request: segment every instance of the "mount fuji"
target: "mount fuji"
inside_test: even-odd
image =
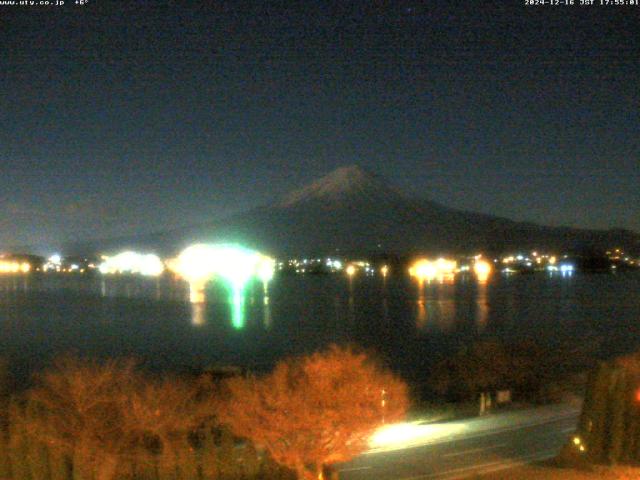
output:
[[[280,256],[315,255],[368,255],[385,254],[408,255],[419,253],[450,253],[503,252],[525,249],[551,249],[565,251],[589,251],[620,247],[631,252],[640,252],[640,235],[627,230],[592,230],[563,227],[550,227],[483,214],[453,209],[432,201],[415,198],[406,195],[377,176],[357,166],[342,167],[311,183],[289,193],[271,204],[252,209],[220,220],[201,225],[132,238],[118,239],[75,246],[65,251],[107,251],[125,247],[150,249],[170,254],[193,242],[229,242],[238,243]]]
[[[284,196],[271,204],[236,215],[214,224],[196,227],[190,232],[182,232],[184,238],[212,241],[234,241],[281,255],[358,254],[394,253],[399,254],[492,251],[500,252],[512,249],[545,248],[582,250],[587,249],[609,248],[614,245],[637,250],[640,245],[640,235],[624,230],[609,230],[605,231],[545,226],[450,208],[435,202],[407,196],[377,176],[357,166],[340,167],[325,176]]]

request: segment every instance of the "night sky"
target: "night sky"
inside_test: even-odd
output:
[[[91,0],[86,7],[0,7],[0,249],[17,244],[52,244],[74,239],[102,238],[162,230],[206,221],[267,202],[342,165],[358,164],[408,192],[455,207],[547,224],[597,228],[622,227],[640,231],[640,7],[594,6],[525,7],[524,0],[478,1],[231,1]]]

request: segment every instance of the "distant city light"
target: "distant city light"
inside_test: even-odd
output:
[[[100,272],[104,274],[138,274],[146,276],[160,276],[164,270],[164,265],[158,256],[154,254],[142,254],[131,251],[125,251],[114,256],[105,258],[103,262],[98,266]],[[78,265],[71,265],[70,270],[78,270]]]
[[[347,266],[345,271],[349,277],[353,277],[355,275],[356,271],[356,267],[352,264],[351,264]]]
[[[473,268],[478,281],[483,282],[487,281],[491,273],[492,269],[492,265],[488,262],[484,260],[479,259],[474,262]]]
[[[266,256],[260,256],[258,267],[258,275],[261,280],[265,286],[272,280],[274,276],[276,263],[274,259]]]
[[[204,303],[206,299],[205,290],[207,283],[215,278],[219,278],[225,281],[230,290],[230,304],[232,308],[232,323],[235,328],[242,328],[244,324],[244,292],[247,284],[253,277],[262,280],[266,297],[267,293],[267,286],[274,276],[276,265],[275,260],[256,251],[233,245],[219,244],[195,244],[183,250],[177,258],[168,262],[169,268],[189,283],[189,298],[192,303]]]
[[[424,259],[419,259],[410,267],[409,271],[410,275],[417,278],[421,281],[425,280],[430,281],[436,277],[438,272],[434,262]]]
[[[570,274],[574,272],[574,266],[570,264],[561,264],[559,268],[560,272],[564,274]]]
[[[435,263],[439,274],[442,275],[447,275],[454,274],[456,270],[457,266],[457,262],[456,261],[443,258],[438,258]]]
[[[216,268],[216,261],[217,257],[215,247],[203,244],[196,244],[184,249],[177,258],[169,261],[168,268],[189,282],[193,282],[201,280],[208,280],[214,275]]]
[[[31,270],[31,265],[27,262],[22,262],[14,260],[0,260],[0,273],[29,273]]]
[[[452,278],[457,269],[457,263],[456,261],[443,258],[439,258],[434,261],[427,259],[419,259],[413,263],[409,270],[409,274],[422,282],[425,281],[430,281],[438,277],[442,279],[447,278]]]
[[[47,260],[43,266],[43,271],[48,272],[46,271],[53,270],[57,272],[60,272],[62,268],[62,256],[59,254],[52,254]]]

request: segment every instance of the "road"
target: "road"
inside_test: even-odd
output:
[[[576,428],[579,411],[576,407],[565,405],[543,407],[492,415],[457,423],[429,424],[412,423],[392,428],[385,434],[381,435],[376,445],[371,451],[340,467],[340,479],[345,480],[424,480],[431,479],[446,480],[461,479],[480,474],[507,469],[555,456]]]

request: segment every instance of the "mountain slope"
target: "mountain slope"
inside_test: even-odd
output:
[[[194,242],[236,242],[278,255],[305,255],[393,253],[398,254],[493,251],[502,252],[528,248],[570,250],[601,249],[619,246],[628,251],[640,253],[640,235],[622,230],[603,231],[544,226],[449,208],[435,202],[409,198],[374,175],[354,166],[341,168],[285,196],[272,204],[251,210],[214,223],[142,236],[79,244],[64,250],[68,252],[89,252],[114,250],[125,247],[153,249],[169,255]]]
[[[238,241],[279,254],[381,253],[445,252],[487,250],[502,251],[514,248],[605,248],[614,245],[633,246],[637,248],[640,243],[638,235],[623,231],[600,231],[547,227],[449,208],[435,202],[421,201],[407,197],[377,177],[355,166],[338,168],[326,176],[287,195],[274,204],[231,217],[223,224],[204,226],[196,229],[188,236],[213,240]]]

